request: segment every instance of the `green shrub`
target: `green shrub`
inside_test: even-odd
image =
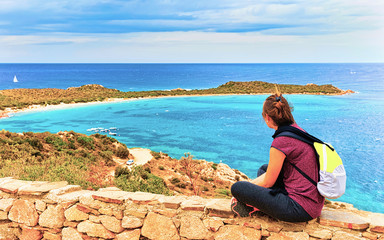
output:
[[[201,176],[200,179],[206,182],[208,181],[208,178],[204,176]]]
[[[140,176],[141,176],[142,179],[146,180],[150,177],[149,176],[147,172],[142,172]]]
[[[175,185],[180,182],[180,179],[175,177],[173,178],[172,178],[170,182]]]
[[[31,153],[31,155],[35,157],[42,156],[41,152],[38,150],[32,150]]]
[[[128,158],[129,154],[129,149],[128,151],[127,147],[121,145],[117,148],[116,152],[116,156],[120,158],[124,159]]]
[[[26,140],[32,147],[36,149],[41,150],[43,149],[43,145],[40,141],[40,140],[34,137],[30,138],[27,138]]]
[[[116,164],[113,159],[113,152],[111,151],[103,151],[99,153],[99,156],[103,159],[107,166],[115,166]]]
[[[186,188],[186,184],[184,183],[179,183],[174,186],[176,186],[180,188],[186,189],[184,188]],[[193,188],[192,189],[193,191]]]
[[[74,149],[75,151],[76,147],[75,142],[73,139],[68,139],[68,146],[70,149]]]
[[[95,149],[94,145],[94,141],[93,138],[84,136],[80,136],[77,138],[77,142],[82,146],[86,148],[94,150]]]
[[[161,194],[170,195],[169,189],[166,186],[163,179],[145,171],[142,166],[136,166],[129,170],[121,170],[115,173],[115,185],[121,189],[125,191],[134,192],[138,191],[149,192],[157,194]],[[129,174],[125,174],[125,171],[129,171]],[[124,174],[120,173],[124,171]]]
[[[75,152],[75,156],[81,157],[84,158],[88,158],[90,155],[90,153],[83,149],[79,149],[81,150],[76,150]]]
[[[217,165],[219,164],[214,163],[210,166],[215,170],[217,170]]]
[[[42,178],[41,177],[46,173],[46,171],[45,167],[37,165],[33,165],[29,166],[25,166],[23,170],[24,172],[21,178],[26,180],[35,181]]]
[[[123,175],[124,175],[128,178],[130,177],[131,173],[131,171],[126,167],[119,166],[115,168],[115,178],[117,178]]]
[[[158,166],[159,170],[164,170],[165,169],[164,166],[159,166],[159,168]]]
[[[62,148],[67,146],[67,143],[62,139],[58,136],[54,135],[51,135],[45,138],[46,143],[53,145],[56,149],[61,151]]]
[[[226,198],[231,196],[231,194],[230,190],[226,189],[217,189],[216,192],[220,195],[218,196],[225,197],[226,197]]]
[[[151,151],[151,155],[156,159],[160,159],[161,158],[161,154],[158,152]]]

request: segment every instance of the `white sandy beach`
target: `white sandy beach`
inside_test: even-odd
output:
[[[150,149],[136,148],[131,148],[133,149],[129,149],[130,155],[131,153],[134,157],[134,164],[139,165],[143,165],[150,161],[153,157]]]
[[[20,109],[7,108],[4,110],[0,110],[0,119],[10,117],[16,113],[27,112],[50,111],[70,108],[74,108],[84,106],[113,103],[122,102],[127,102],[139,100],[144,99],[169,98],[180,97],[191,97],[216,96],[239,95],[243,94],[208,94],[206,95],[187,95],[165,96],[148,97],[136,98],[110,98],[103,101],[90,102],[82,103],[68,103],[70,104],[63,103],[55,105],[32,105],[26,108]]]
[[[23,112],[45,111],[56,110],[86,106],[100,104],[102,104],[120,102],[125,102],[137,100],[137,98],[128,99],[118,98],[110,98],[112,99],[107,99],[104,101],[91,102],[83,103],[71,103],[67,104],[63,103],[56,105],[32,105],[26,108],[20,109],[14,109],[8,108],[4,110],[0,111],[0,118],[7,117],[11,117],[13,114]]]

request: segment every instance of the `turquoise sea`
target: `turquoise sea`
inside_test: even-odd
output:
[[[303,84],[311,83],[320,84],[332,84],[342,89],[351,89],[358,92],[350,95],[334,96],[288,95],[287,98],[294,107],[294,116],[298,124],[312,134],[334,145],[344,161],[348,176],[346,194],[337,200],[354,204],[359,209],[384,213],[384,146],[384,64],[0,64],[0,89],[21,88],[64,88],[94,83],[125,91],[183,88],[188,89],[215,87],[228,81],[249,81],[256,80],[280,83]],[[141,147],[164,152],[175,158],[179,158],[188,151],[197,158],[218,163],[222,162],[245,173],[251,177],[256,177],[256,171],[260,165],[267,162],[273,131],[266,126],[261,115],[262,104],[267,95],[248,96],[239,96],[172,97],[153,99],[145,99],[114,103],[107,103],[50,111],[20,113],[10,118],[0,120],[0,128],[16,132],[35,132],[72,130],[88,134],[87,129],[95,127],[115,127],[119,129],[117,139],[130,147]],[[18,84],[11,82],[15,74],[19,80]]]

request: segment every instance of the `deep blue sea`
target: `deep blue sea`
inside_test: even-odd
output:
[[[182,88],[187,89],[198,89],[216,87],[229,81],[264,81],[276,83],[299,84],[332,84],[342,89],[351,89],[358,92],[352,95],[332,96],[286,95],[288,101],[293,105],[296,122],[307,131],[335,146],[342,158],[347,171],[347,192],[338,200],[354,204],[359,209],[384,213],[384,64],[0,64],[0,89],[25,88],[65,88],[90,84],[99,84],[124,91],[133,91]],[[93,127],[119,127],[117,139],[130,147],[141,147],[164,152],[175,158],[179,158],[188,152],[197,158],[218,163],[222,162],[245,173],[251,177],[256,177],[256,171],[260,165],[268,162],[268,157],[273,131],[266,126],[261,115],[262,105],[267,95],[254,96],[216,96],[145,99],[114,103],[107,103],[50,111],[20,113],[10,118],[0,120],[0,128],[16,132],[54,132],[69,130],[90,134],[86,130]],[[19,83],[12,83],[14,75],[18,77]]]

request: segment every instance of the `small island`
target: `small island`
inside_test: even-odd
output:
[[[106,88],[100,85],[94,84],[86,85],[79,87],[71,87],[67,89],[46,88],[44,89],[21,89],[0,90],[0,117],[6,117],[9,111],[25,109],[32,106],[42,106],[63,104],[84,103],[93,102],[112,101],[118,99],[150,98],[157,97],[184,96],[224,95],[234,95],[239,94],[243,95],[268,94],[275,92],[276,87],[284,94],[301,94],[324,95],[340,95],[354,92],[350,90],[344,91],[330,84],[324,85],[317,85],[312,83],[305,85],[277,84],[258,81],[242,82],[237,82],[231,81],[215,88],[187,90],[179,88],[171,90],[132,91],[128,92],[118,91],[120,90]]]

